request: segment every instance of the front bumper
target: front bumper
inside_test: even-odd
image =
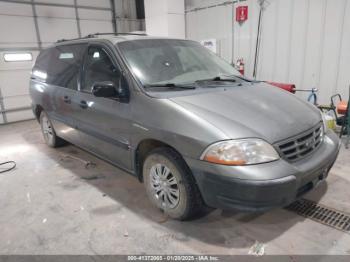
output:
[[[262,164],[246,166],[227,166],[211,164],[204,161],[189,159],[186,160],[194,175],[204,201],[208,206],[223,209],[238,209],[244,211],[263,211],[278,207],[286,206],[293,202],[299,197],[311,190],[327,177],[329,171],[336,160],[340,147],[340,142],[337,136],[331,131],[326,134],[322,145],[311,155],[297,162],[291,163],[281,159],[273,162]]]

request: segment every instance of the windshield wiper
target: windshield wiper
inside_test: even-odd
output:
[[[259,83],[263,81],[253,80],[255,79],[250,79],[240,75],[220,75],[213,78],[207,79],[197,80],[196,82],[216,81],[237,82],[237,79],[252,83]]]
[[[233,76],[236,77],[242,80],[252,83],[260,83],[264,81],[254,80],[256,79],[250,79],[243,76],[239,76],[235,75]]]
[[[217,81],[230,82],[237,82],[237,80],[232,76],[228,76],[221,75],[211,78],[207,79],[203,79],[197,80],[195,81],[196,83],[201,82]]]
[[[196,87],[189,85],[180,84],[170,83],[166,83],[162,84],[149,84],[143,85],[147,88],[158,87],[166,87],[170,89],[196,89]]]

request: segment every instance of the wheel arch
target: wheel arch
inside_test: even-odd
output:
[[[187,165],[187,164],[182,155],[177,149],[167,143],[164,142],[156,139],[145,139],[141,141],[140,141],[137,146],[134,155],[134,163],[136,176],[137,176],[140,182],[143,182],[142,169],[143,163],[148,153],[157,148],[159,148],[163,147],[171,149],[177,153]]]
[[[40,105],[35,105],[33,109],[34,114],[36,119],[37,119],[38,122],[40,122],[40,115],[43,110],[44,110],[42,106]]]

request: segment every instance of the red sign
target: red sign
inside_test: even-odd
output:
[[[236,8],[236,21],[241,23],[247,20],[248,18],[248,6],[240,6]]]

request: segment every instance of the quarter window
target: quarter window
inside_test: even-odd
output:
[[[34,67],[32,75],[42,81],[44,80],[50,84],[67,88],[77,90],[78,82],[82,60],[83,54],[86,49],[86,45],[77,45],[67,45],[57,46],[41,52]]]
[[[121,75],[120,71],[114,65],[110,58],[106,52],[103,48],[99,47],[91,46],[93,47],[89,47],[86,59],[84,65],[85,72],[84,73],[84,81],[81,90],[87,92],[91,92],[93,84],[97,82],[110,81],[114,83],[116,87],[119,86],[119,82]]]

